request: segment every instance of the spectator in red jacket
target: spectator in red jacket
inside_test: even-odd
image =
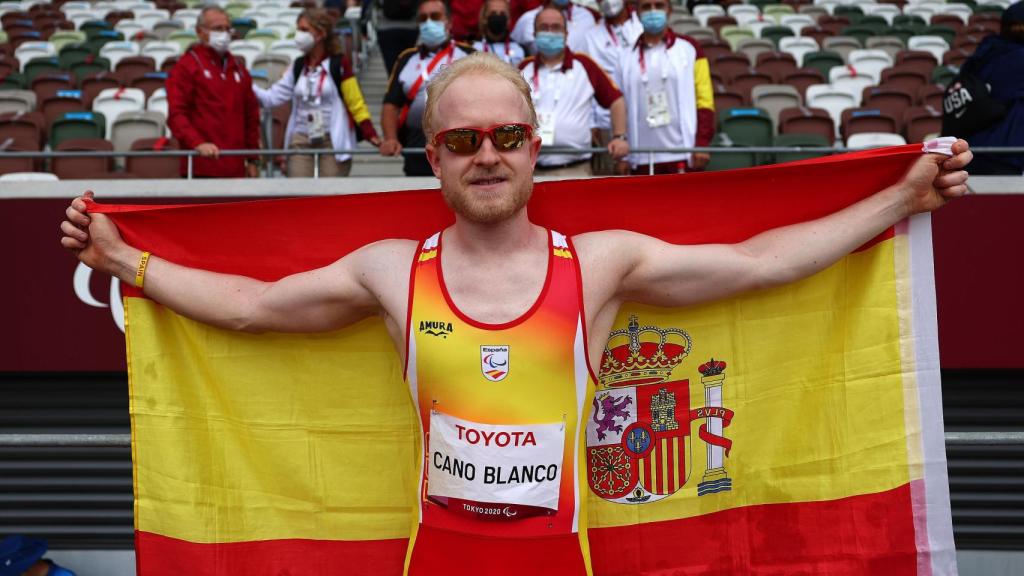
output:
[[[200,156],[193,159],[193,175],[200,177],[258,177],[259,157],[220,156],[220,150],[259,148],[259,107],[252,89],[252,81],[243,60],[230,54],[227,47],[231,39],[230,19],[224,10],[216,6],[206,6],[198,16],[196,29],[200,42],[191,46],[171,71],[166,86],[169,108],[168,127],[185,149],[195,149]],[[187,160],[183,158],[181,168],[183,175],[187,169]]]

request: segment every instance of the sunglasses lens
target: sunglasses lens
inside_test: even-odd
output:
[[[526,136],[526,131],[522,126],[510,125],[506,125],[494,129],[493,133],[496,146],[500,151],[507,151],[519,149],[524,143]]]
[[[454,153],[465,154],[474,152],[480,148],[482,135],[479,131],[468,129],[456,129],[448,131],[444,134],[444,143],[448,150]]]

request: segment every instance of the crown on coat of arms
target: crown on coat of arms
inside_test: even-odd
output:
[[[698,367],[698,371],[705,377],[708,377],[722,374],[727,366],[725,362],[711,358],[708,362],[703,364]]]
[[[599,377],[600,384],[604,386],[620,386],[650,384],[668,381],[674,368],[682,362],[692,349],[692,340],[688,333],[683,330],[675,328],[664,329],[654,326],[640,326],[636,315],[630,317],[627,328],[611,332],[603,355]]]

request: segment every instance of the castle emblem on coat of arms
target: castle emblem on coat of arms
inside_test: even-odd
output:
[[[597,391],[587,425],[587,480],[594,493],[611,502],[633,504],[653,502],[670,496],[689,482],[692,464],[691,445],[691,422],[701,420],[697,435],[706,444],[707,460],[706,472],[696,488],[699,496],[731,490],[732,482],[723,464],[733,442],[722,435],[731,422],[734,413],[722,405],[726,363],[713,358],[698,367],[704,389],[704,406],[691,409],[689,380],[672,380],[672,373],[691,353],[693,342],[689,334],[682,329],[641,326],[636,316],[631,316],[627,328],[612,332],[602,358]]]

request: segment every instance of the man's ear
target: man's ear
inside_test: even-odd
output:
[[[530,140],[529,148],[531,157],[531,164],[535,169],[536,164],[542,144],[541,138],[535,134]]]
[[[439,152],[433,143],[429,143],[425,145],[425,151],[427,159],[430,164],[435,177],[439,179],[441,178],[441,171],[438,154]]]

